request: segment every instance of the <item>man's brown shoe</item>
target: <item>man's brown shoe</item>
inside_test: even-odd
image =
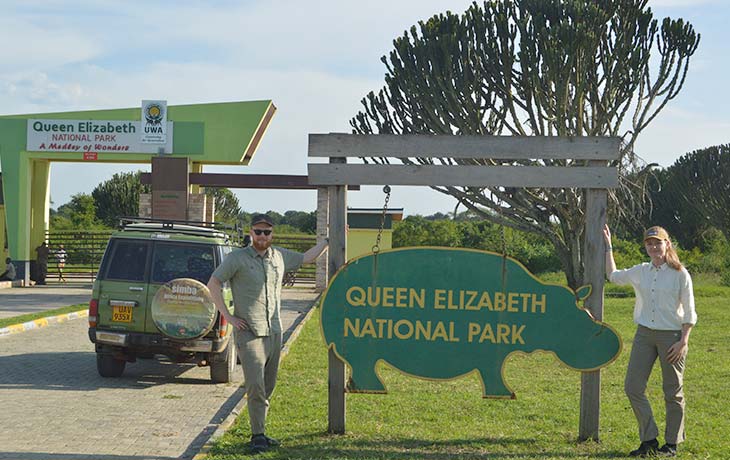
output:
[[[269,444],[264,434],[256,434],[251,437],[250,447],[253,454],[255,454],[263,452],[269,449]]]

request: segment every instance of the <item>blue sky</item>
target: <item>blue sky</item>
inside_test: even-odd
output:
[[[139,106],[142,99],[165,99],[169,105],[242,100],[272,99],[279,109],[250,167],[206,167],[205,172],[280,174],[306,174],[307,133],[349,132],[349,119],[360,109],[360,100],[367,92],[382,87],[384,68],[379,58],[390,51],[393,39],[418,21],[444,10],[442,0],[415,0],[354,2],[327,0],[214,1],[210,2],[77,0],[4,0],[0,1],[0,114],[8,114],[97,109]],[[686,18],[703,37],[692,62],[685,88],[644,132],[635,149],[643,159],[668,167],[681,155],[700,148],[730,142],[730,96],[725,88],[730,68],[728,57],[730,3],[726,0],[649,0],[656,17]],[[89,193],[100,182],[119,172],[140,169],[140,165],[98,165],[53,163],[51,174],[51,199],[56,207],[78,192]],[[257,191],[237,191],[243,210],[314,210],[314,192]],[[391,205],[405,208],[406,214],[427,214],[453,210],[455,200],[424,188],[394,187]],[[347,196],[349,206],[380,207],[384,198],[379,187],[366,187]],[[472,1],[454,0],[447,3],[453,12],[463,12]]]

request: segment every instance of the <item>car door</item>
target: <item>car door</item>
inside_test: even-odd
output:
[[[109,257],[102,268],[101,279],[99,283],[99,314],[98,327],[102,329],[122,330],[132,332],[143,332],[147,314],[146,303],[148,291],[148,268],[151,249],[151,243],[145,240],[135,239],[115,238],[110,241],[110,245],[108,249]]]

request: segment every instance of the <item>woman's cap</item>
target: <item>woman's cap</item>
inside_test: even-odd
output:
[[[659,226],[654,226],[647,229],[644,234],[644,241],[647,241],[649,239],[654,239],[665,240],[669,241],[669,236],[666,230]]]

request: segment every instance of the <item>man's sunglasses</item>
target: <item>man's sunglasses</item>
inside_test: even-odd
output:
[[[264,235],[269,236],[272,232],[272,230],[270,229],[253,229],[253,231],[255,234],[255,235],[259,236],[263,233]]]

